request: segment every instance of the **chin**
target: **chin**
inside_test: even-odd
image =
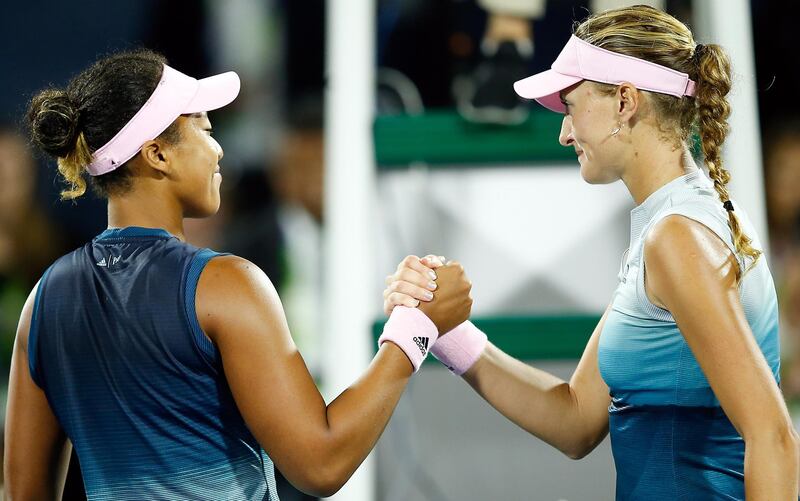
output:
[[[596,170],[586,165],[582,164],[580,170],[581,176],[586,183],[594,185],[599,185],[614,183],[618,178],[610,174],[611,173]]]
[[[220,200],[218,199],[215,201],[210,201],[208,204],[195,206],[184,212],[184,217],[189,218],[206,218],[215,215],[219,211],[220,207]]]

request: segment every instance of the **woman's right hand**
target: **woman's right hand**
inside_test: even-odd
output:
[[[441,335],[448,332],[469,318],[472,304],[471,292],[471,284],[459,263],[451,261],[445,265],[443,257],[430,255],[421,259],[415,256],[408,256],[399,264],[395,273],[386,278],[387,287],[384,293],[384,311],[388,316],[396,305],[411,307],[417,307],[431,319]]]

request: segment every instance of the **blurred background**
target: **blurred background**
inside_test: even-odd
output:
[[[15,327],[27,293],[53,259],[84,244],[106,227],[105,202],[90,194],[75,203],[59,201],[60,184],[54,164],[29,148],[21,122],[29,97],[46,86],[60,86],[104,53],[144,46],[162,52],[174,67],[197,78],[233,69],[242,77],[242,93],[232,105],[210,115],[218,139],[225,150],[222,207],[215,217],[185,222],[189,242],[240,255],[259,265],[279,288],[294,339],[328,399],[355,379],[374,351],[374,336],[380,329],[383,279],[406,254],[440,253],[462,261],[474,283],[475,317],[496,344],[519,357],[567,378],[616,285],[619,262],[628,242],[630,197],[622,184],[590,188],[581,181],[573,153],[557,144],[560,117],[519,101],[511,91],[511,82],[549,66],[569,36],[574,22],[597,10],[643,2],[557,0],[520,2],[491,0],[132,0],[64,2],[34,0],[5,3],[0,22],[0,56],[6,65],[0,76],[0,399],[3,404]],[[735,195],[761,228],[781,304],[782,386],[797,423],[800,419],[800,106],[795,94],[800,84],[800,68],[782,60],[790,49],[800,4],[777,0],[651,0],[691,26],[699,42],[719,42],[731,49],[735,71],[733,135],[726,152]],[[432,364],[415,377],[373,456],[336,499],[354,500],[612,499],[614,480],[613,462],[607,442],[579,464],[565,459],[505,421],[442,368]],[[83,499],[79,471],[74,457],[65,499]],[[309,499],[281,481],[281,500]],[[720,25],[737,26],[734,34]]]

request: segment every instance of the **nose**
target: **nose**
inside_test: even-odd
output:
[[[559,143],[563,146],[570,146],[574,141],[572,125],[572,117],[568,115],[565,115],[562,120],[562,124],[559,136]]]

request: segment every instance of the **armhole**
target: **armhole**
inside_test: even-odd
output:
[[[34,383],[43,390],[44,388],[39,372],[38,361],[38,348],[39,310],[41,299],[47,278],[52,267],[46,270],[37,286],[31,317],[28,336],[27,350],[28,358],[28,364],[30,375]]]
[[[672,215],[682,216],[704,226],[719,238],[733,254],[740,268],[744,270],[742,261],[736,252],[729,226],[726,221],[723,229],[719,227],[719,222],[710,214],[684,211],[681,207],[673,207],[657,216],[641,238],[641,258],[640,271],[636,286],[638,301],[642,307],[657,319],[675,321],[669,311],[652,303],[647,295],[645,282],[646,278],[645,251],[645,241],[652,228],[665,218]],[[725,238],[725,231],[729,238]]]
[[[208,262],[215,257],[228,254],[218,253],[209,249],[202,249],[192,258],[187,273],[184,291],[184,306],[192,336],[195,345],[208,362],[215,366],[219,365],[220,359],[219,353],[213,343],[206,335],[201,328],[197,317],[195,300],[196,300],[197,285],[201,274]]]

